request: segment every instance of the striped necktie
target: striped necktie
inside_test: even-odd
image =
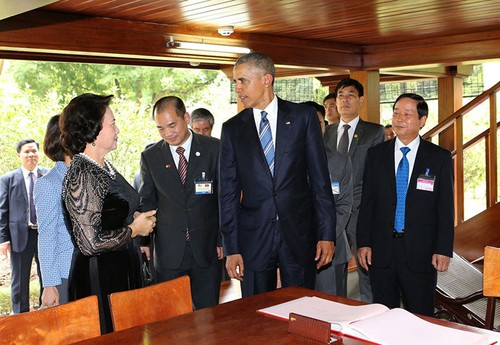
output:
[[[179,146],[176,150],[176,152],[179,156],[178,171],[180,179],[182,185],[186,184],[185,183],[187,172],[187,161],[184,155],[185,150],[183,147]]]
[[[269,121],[267,118],[267,112],[261,110],[261,120],[259,128],[259,137],[271,174],[272,176],[274,173],[274,148],[270,126]]]

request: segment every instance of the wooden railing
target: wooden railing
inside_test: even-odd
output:
[[[454,130],[454,142],[455,146],[453,152],[455,176],[455,199],[456,225],[464,222],[464,151],[475,145],[482,140],[485,140],[485,148],[486,188],[486,207],[487,209],[495,205],[498,200],[497,173],[497,132],[500,122],[497,122],[497,93],[500,92],[500,81],[495,85],[487,90],[423,135],[423,139],[430,140],[447,129],[453,126]],[[478,135],[464,143],[463,126],[463,118],[475,108],[489,100],[489,127]]]

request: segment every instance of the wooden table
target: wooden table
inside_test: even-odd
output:
[[[287,322],[262,315],[256,312],[257,310],[305,296],[316,296],[334,301],[351,305],[359,305],[364,303],[298,287],[290,287],[263,294],[222,304],[217,306],[186,314],[177,317],[124,330],[77,343],[81,345],[86,344],[135,344],[155,345],[174,344],[200,344],[205,345],[214,344],[229,345],[234,344],[277,345],[314,344],[318,343],[287,332]],[[438,324],[479,333],[498,334],[481,329],[426,317],[425,319]],[[354,345],[369,344],[362,341],[344,337],[343,344],[348,345]],[[143,306],[147,308],[154,308],[154,306]]]

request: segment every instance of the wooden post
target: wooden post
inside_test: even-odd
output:
[[[360,111],[360,117],[365,120],[376,123],[380,123],[380,74],[378,70],[374,71],[351,71],[350,77],[359,81],[363,85],[364,89],[364,102]]]
[[[445,119],[462,107],[463,87],[463,83],[462,78],[452,76],[446,77],[438,78],[438,117],[439,123]],[[439,135],[439,145],[451,151],[455,150],[453,127],[451,127]]]
[[[487,170],[486,172],[487,176],[486,180],[487,186],[487,208],[491,207],[495,205],[498,199],[498,187],[497,182],[498,178],[497,165],[497,122],[496,115],[497,117],[496,104],[496,93],[492,93],[489,98],[490,108],[490,131],[486,144],[487,150],[486,154],[487,160],[486,164]]]

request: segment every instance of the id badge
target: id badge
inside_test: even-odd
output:
[[[195,186],[195,194],[198,195],[202,195],[206,194],[208,195],[213,194],[213,181],[206,178],[205,173],[206,172],[202,172],[202,174],[201,179],[196,179],[194,180]]]
[[[333,195],[339,195],[340,193],[340,183],[338,182],[333,182],[332,180],[331,184],[332,192]]]
[[[417,190],[420,190],[432,192],[434,191],[434,187],[436,176],[432,175],[429,175],[429,169],[427,169],[425,174],[420,174],[417,180]]]

